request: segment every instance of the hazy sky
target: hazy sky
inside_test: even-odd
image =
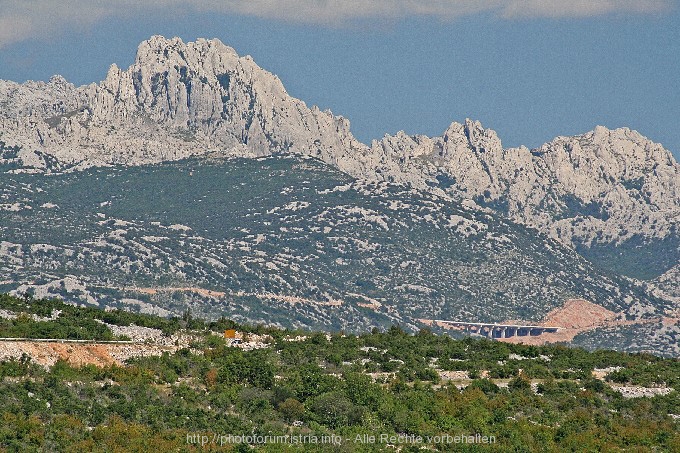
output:
[[[408,133],[441,134],[451,122],[472,118],[497,131],[505,146],[537,146],[557,136],[587,132],[599,124],[612,128],[627,126],[662,144],[680,158],[680,5],[674,0],[283,0],[134,1],[130,0],[0,0],[0,78],[18,81],[45,80],[57,72],[78,85],[102,80],[111,62],[126,67],[133,61],[138,43],[152,35],[179,36],[185,40],[216,37],[279,76],[291,95],[349,118],[355,135],[364,142],[403,130]]]

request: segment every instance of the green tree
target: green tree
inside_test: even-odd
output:
[[[338,428],[342,426],[347,426],[355,424],[361,420],[362,410],[354,405],[345,395],[340,392],[331,392],[319,396],[314,399],[311,405],[311,410],[319,422],[331,428]]]
[[[283,416],[286,421],[290,422],[301,419],[303,415],[305,410],[304,406],[301,402],[294,398],[289,398],[279,404],[278,409]]]

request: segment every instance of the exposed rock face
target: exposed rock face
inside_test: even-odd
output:
[[[48,171],[118,163],[132,165],[184,158],[201,154],[221,156],[261,156],[276,153],[296,153],[314,156],[355,177],[386,180],[439,191],[500,211],[512,219],[533,226],[567,243],[589,247],[595,244],[619,244],[636,236],[654,240],[670,239],[671,249],[680,244],[680,167],[669,152],[634,131],[626,129],[608,130],[602,127],[577,137],[560,137],[532,151],[525,147],[504,149],[495,131],[483,128],[479,122],[453,123],[441,137],[411,136],[401,133],[373,142],[370,147],[358,142],[349,131],[349,122],[289,96],[278,78],[217,40],[200,40],[188,43],[156,36],[140,44],[135,63],[125,71],[113,65],[103,83],[76,88],[57,75],[48,82],[28,82],[22,85],[0,80],[0,164],[16,171]],[[673,249],[670,261],[677,260],[680,251]]]
[[[598,126],[594,131],[575,137],[560,137],[532,151],[525,147],[505,149],[494,131],[482,128],[481,123],[466,120],[465,124],[453,123],[442,137],[430,138],[419,136],[410,137],[400,134],[372,144],[374,154],[382,154],[387,164],[380,170],[400,180],[406,172],[412,181],[415,174],[454,195],[474,199],[479,205],[492,207],[505,213],[515,220],[532,226],[568,243],[576,240],[590,246],[593,242],[619,243],[637,235],[653,238],[663,238],[677,234],[680,215],[680,167],[663,147],[626,128],[611,130]],[[392,162],[399,162],[398,168],[393,167]],[[415,166],[419,171],[410,171]]]
[[[213,151],[223,155],[258,156],[281,152],[291,152],[312,155],[345,170],[345,154],[364,148],[349,132],[349,121],[315,108],[308,108],[303,102],[289,96],[276,76],[258,67],[249,56],[239,57],[234,50],[215,40],[200,40],[186,44],[177,38],[169,40],[156,36],[140,45],[135,63],[125,71],[113,65],[102,84],[77,88],[56,77],[47,84],[32,82],[22,85],[0,81],[0,104],[12,106],[2,110],[1,128],[5,144],[22,146],[24,152],[19,156],[24,164],[45,169],[48,163],[27,154],[55,156],[62,165],[123,163],[131,165],[177,159]]]

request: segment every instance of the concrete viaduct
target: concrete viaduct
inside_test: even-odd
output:
[[[443,327],[450,327],[470,333],[494,339],[501,338],[508,338],[516,336],[520,337],[525,336],[538,336],[544,333],[554,333],[561,329],[560,327],[529,325],[499,324],[491,323],[460,322],[459,321],[435,320],[432,322]]]

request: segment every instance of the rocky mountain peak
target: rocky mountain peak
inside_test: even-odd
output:
[[[466,149],[475,153],[498,152],[502,152],[503,149],[501,141],[494,130],[483,128],[481,122],[472,120],[468,118],[461,124],[457,122],[452,123],[443,134],[442,138],[447,148],[452,146],[460,152]]]
[[[437,187],[458,198],[470,199],[481,205],[501,211],[516,221],[532,226],[568,244],[588,247],[605,244],[648,243],[664,239],[675,248],[680,216],[680,168],[669,151],[635,131],[625,128],[609,130],[601,125],[584,134],[572,137],[559,137],[533,150],[524,147],[504,148],[496,133],[483,127],[480,122],[467,119],[464,123],[453,122],[441,137],[407,136],[401,133],[372,144],[372,151],[386,155],[379,165],[381,174],[389,179]],[[389,156],[398,159],[399,166],[382,162]],[[680,250],[671,250],[671,254],[678,255]]]
[[[139,69],[143,68],[157,72],[162,72],[175,66],[191,68],[193,71],[218,74],[228,69],[234,69],[240,58],[234,49],[225,45],[218,39],[207,40],[199,39],[194,42],[185,43],[178,37],[169,39],[159,36],[154,36],[147,40],[142,42],[138,47],[134,68]],[[244,60],[252,61],[252,59],[244,58]]]
[[[48,82],[48,84],[56,87],[59,86],[64,86],[72,89],[75,88],[73,84],[69,83],[63,76],[57,74],[52,76],[51,76]]]
[[[179,159],[198,154],[208,153],[226,156],[259,156],[285,152],[313,155],[358,177],[365,165],[356,158],[367,149],[350,134],[348,121],[289,96],[278,77],[260,67],[248,56],[242,57],[217,39],[184,43],[181,39],[154,36],[139,45],[135,62],[126,70],[112,64],[103,83],[78,88],[56,79],[49,83],[19,85],[6,82],[0,83],[0,100],[12,104],[15,111],[2,111],[1,121],[20,116],[20,123],[1,127],[30,153],[54,156],[60,167],[108,163],[137,164]],[[46,160],[31,157],[31,165],[46,168]],[[27,113],[34,115],[29,122]]]
[[[576,172],[584,172],[597,173],[610,184],[642,177],[646,179],[665,178],[678,178],[678,165],[671,153],[658,144],[643,136],[639,132],[625,128],[621,128],[610,130],[599,125],[592,131],[575,137],[559,137],[538,149],[537,154],[554,166],[558,165],[565,169],[570,168]]]
[[[365,146],[351,135],[349,121],[289,96],[278,77],[258,66],[248,55],[243,57],[217,39],[184,43],[181,39],[153,36],[140,44],[134,63],[127,70],[112,64],[103,83],[77,88],[57,75],[47,82],[17,83],[0,81],[0,129],[5,143],[22,149],[11,165],[31,167],[31,171],[60,170],[66,167],[116,163],[130,165],[175,160],[202,154],[222,156],[263,156],[278,153],[293,153],[315,157],[357,178],[385,180],[423,189],[435,189],[497,210],[517,221],[534,227],[569,244],[621,243],[638,236],[661,240],[678,236],[680,213],[680,168],[668,150],[627,128],[609,130],[601,125],[587,133],[571,137],[559,137],[537,148],[504,148],[496,132],[471,119],[452,123],[440,137],[397,133]]]
[[[110,103],[119,100],[128,103],[126,111],[121,112],[122,119],[126,119],[137,110],[150,114],[154,120],[170,123],[176,126],[189,127],[196,121],[212,119],[215,113],[221,111],[222,100],[229,95],[229,82],[232,74],[238,72],[239,58],[235,51],[216,40],[201,40],[186,44],[179,38],[167,39],[161,36],[154,36],[139,45],[135,63],[126,71],[120,70],[116,65],[112,66],[102,86],[113,95],[114,99],[107,100],[100,98],[96,101],[107,106],[103,114],[108,113]]]

